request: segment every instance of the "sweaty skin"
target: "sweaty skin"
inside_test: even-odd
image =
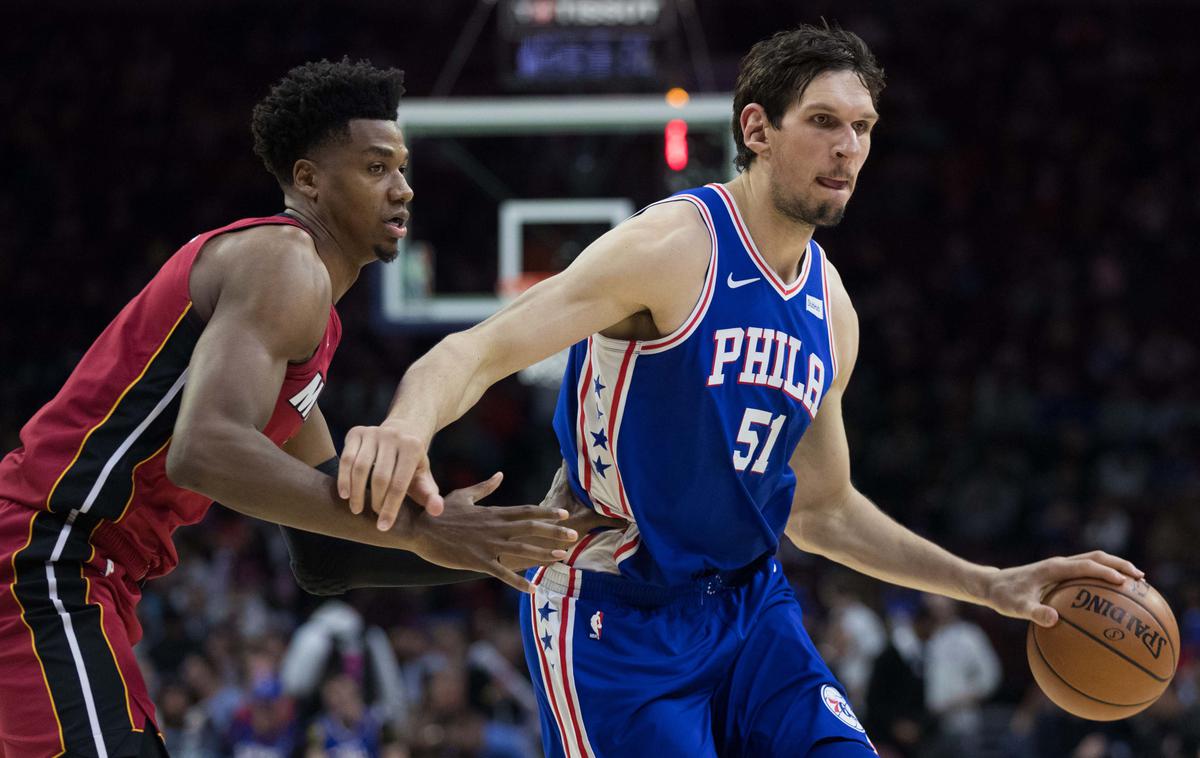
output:
[[[340,463],[337,488],[355,514],[366,507],[365,476],[374,467],[384,466],[393,474],[385,488],[374,484],[369,500],[381,530],[392,526],[435,432],[464,414],[491,384],[594,333],[625,339],[654,339],[677,329],[697,302],[709,258],[710,240],[698,215],[683,203],[654,206],[596,240],[563,272],[530,288],[506,308],[472,329],[449,336],[409,369],[401,382],[387,419],[380,426],[351,429]],[[1040,601],[1045,589],[1066,578],[1092,577],[1118,584],[1143,574],[1129,562],[1099,551],[1004,569],[969,563],[911,532],[884,514],[852,485],[841,403],[858,353],[858,320],[840,276],[830,265],[830,295],[838,364],[843,367],[790,462],[803,488],[797,488],[785,534],[798,546],[888,582],[991,607],[999,613],[1049,626],[1057,622],[1057,612]],[[818,75],[774,127],[759,104],[749,103],[740,115],[741,134],[755,158],[750,168],[726,185],[741,210],[757,247],[782,281],[793,281],[816,226],[835,223],[845,209],[870,150],[872,130],[878,118],[869,92],[853,71],[828,71]]]

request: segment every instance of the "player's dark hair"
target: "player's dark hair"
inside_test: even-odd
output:
[[[807,87],[818,75],[827,71],[854,71],[868,90],[875,105],[885,85],[884,72],[863,40],[854,33],[827,24],[822,27],[803,25],[795,29],[780,32],[755,44],[742,60],[734,95],[732,128],[737,151],[735,166],[741,172],[752,164],[756,156],[744,143],[739,117],[747,104],[756,103],[762,105],[769,123],[776,128],[789,107],[799,101]]]
[[[339,63],[326,60],[306,63],[290,70],[253,109],[251,124],[255,151],[270,172],[284,185],[291,184],[295,161],[304,157],[314,148],[332,139],[345,139],[348,135],[348,122],[355,119],[395,120],[403,86],[404,72],[395,68],[377,69],[367,61],[352,62],[345,56]]]

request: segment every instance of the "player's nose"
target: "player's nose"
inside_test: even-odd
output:
[[[837,158],[842,159],[857,158],[863,153],[865,146],[861,137],[853,128],[847,127],[839,132],[839,138],[834,146],[834,151]]]
[[[414,191],[404,175],[397,171],[394,179],[391,183],[388,189],[388,197],[390,201],[398,203],[407,203],[411,201],[414,195]]]

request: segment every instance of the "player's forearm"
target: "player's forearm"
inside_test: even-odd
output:
[[[787,527],[787,537],[801,549],[818,554],[883,581],[978,604],[986,604],[988,579],[997,569],[968,562],[916,534],[893,520],[855,489],[849,488],[837,503],[793,512]]]
[[[488,376],[486,359],[467,334],[459,333],[448,336],[407,370],[399,385],[388,416],[389,420],[403,421],[406,432],[429,439],[438,431],[460,417],[476,403],[489,386],[501,377]]]
[[[402,519],[388,532],[378,531],[373,519],[352,514],[336,493],[335,480],[286,454],[258,431],[218,422],[204,428],[196,428],[174,438],[167,462],[167,474],[174,484],[201,494],[245,515],[302,530],[381,547],[408,549],[412,542],[409,521]]]
[[[293,573],[302,588],[315,595],[338,595],[352,589],[440,585],[485,578],[486,574],[448,568],[429,562],[412,552],[353,543],[333,537],[286,527],[281,527],[290,554]],[[331,458],[317,465],[315,469],[331,478],[337,476],[338,458]]]

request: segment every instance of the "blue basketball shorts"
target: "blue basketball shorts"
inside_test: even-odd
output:
[[[614,575],[575,569],[559,563],[529,572],[537,591],[522,601],[521,616],[525,652],[539,702],[544,749],[549,758],[709,757],[758,758],[806,756],[816,746],[837,743],[838,755],[876,755],[839,684],[816,651],[803,626],[801,610],[776,560],[768,559],[740,571],[702,579],[682,587],[665,588],[633,583]]]

